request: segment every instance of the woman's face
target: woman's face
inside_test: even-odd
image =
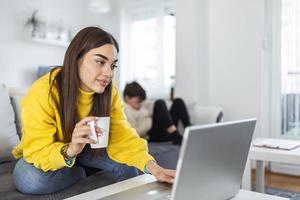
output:
[[[92,49],[85,54],[78,62],[79,68],[80,88],[85,91],[90,92],[95,92],[99,94],[103,93],[106,87],[111,81],[113,77],[113,71],[116,66],[117,58],[117,51],[114,45],[110,44],[106,44],[100,47]]]

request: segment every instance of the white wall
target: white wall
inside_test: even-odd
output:
[[[176,12],[176,68],[175,91],[176,96],[184,97],[189,102],[196,102],[202,105],[207,105],[209,95],[208,91],[209,65],[208,49],[209,51],[208,26],[208,0],[175,0]]]
[[[256,126],[256,134],[260,134],[261,124],[262,86],[262,45],[264,30],[264,1],[260,0],[254,0],[250,1],[244,0],[228,0],[224,1],[214,0],[210,0],[209,25],[209,45],[210,49],[209,54],[210,71],[209,90],[210,91],[209,100],[210,104],[221,106],[225,111],[225,120],[237,120],[243,118],[248,118],[253,117],[258,118],[258,122]]]
[[[256,129],[256,135],[261,135],[262,107],[263,96],[262,71],[262,42],[264,31],[264,0],[228,0],[224,1],[216,0],[185,0],[187,1],[176,0],[177,28],[177,55],[176,78],[176,95],[179,95],[190,101],[194,101],[202,105],[221,106],[225,112],[225,120],[234,120],[253,117],[258,118],[258,123]]]
[[[17,87],[21,86],[26,87],[30,85],[35,78],[38,65],[49,65],[62,64],[66,47],[55,46],[38,43],[30,41],[28,31],[24,25],[31,11],[38,9],[40,16],[47,20],[54,21],[63,20],[65,25],[66,25],[72,29],[74,33],[86,26],[93,25],[97,25],[102,27],[113,34],[119,39],[119,0],[112,0],[112,11],[107,14],[99,14],[91,13],[88,9],[88,1],[82,0],[54,0],[50,1],[44,0],[29,0],[25,1],[21,0],[2,0],[0,8],[0,25],[1,29],[0,36],[0,71],[0,83],[4,83],[11,87]]]

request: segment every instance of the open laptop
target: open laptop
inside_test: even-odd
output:
[[[256,122],[256,119],[250,119],[246,120],[236,121],[200,126],[193,126],[186,128],[177,166],[177,173],[173,187],[171,184],[155,182],[136,187],[101,199],[104,200],[115,200],[119,199],[126,200],[162,200],[166,199],[177,200],[182,200],[188,198],[206,200],[223,200],[232,198],[239,192],[242,178]]]

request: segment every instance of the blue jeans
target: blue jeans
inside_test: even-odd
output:
[[[59,170],[45,172],[39,169],[28,163],[22,158],[18,161],[14,169],[13,173],[13,177],[15,185],[18,190],[23,193],[30,194],[46,194],[56,192],[64,189],[82,179],[86,177],[86,174],[84,168],[80,166],[92,167],[105,170],[112,172],[116,180],[116,181],[120,181],[137,176],[139,171],[136,168],[127,166],[127,165],[118,163],[112,160],[108,157],[106,151],[102,156],[98,156],[93,159],[89,160],[90,152],[90,147],[86,146],[82,152],[77,156],[76,160],[76,164],[71,168],[65,167]]]

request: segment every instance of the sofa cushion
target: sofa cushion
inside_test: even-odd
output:
[[[0,124],[0,163],[2,162],[14,160],[14,159],[11,153],[12,150],[20,141],[18,136],[17,133],[15,121],[15,117],[13,109],[10,101],[8,89],[3,85],[0,85],[0,117],[1,115]]]
[[[19,136],[20,139],[21,137],[21,127],[22,129],[21,122],[21,108],[20,104],[21,100],[25,95],[26,93],[28,88],[23,88],[19,87],[15,88],[11,87],[12,88],[9,88],[11,103],[12,104],[15,115],[15,120],[16,124],[17,132]]]

